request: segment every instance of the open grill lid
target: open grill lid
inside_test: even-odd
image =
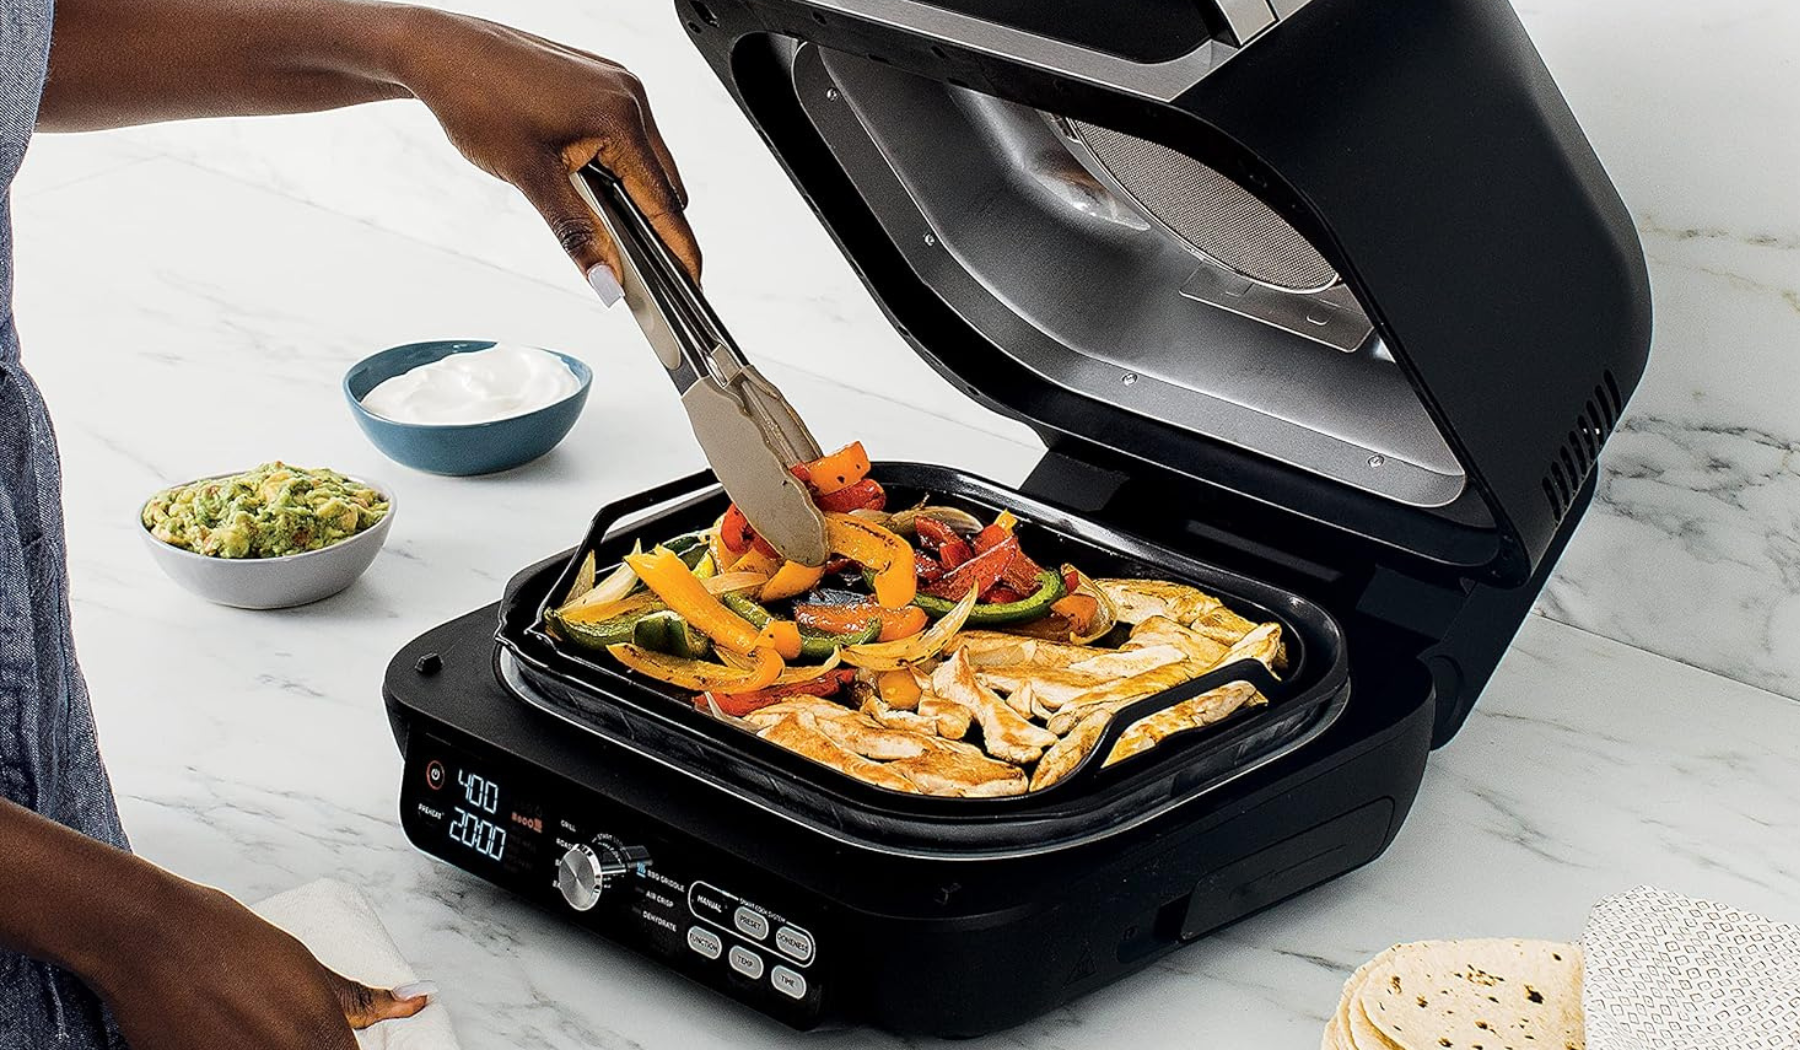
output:
[[[1507,586],[1525,584],[1552,551],[1645,364],[1650,328],[1647,273],[1629,216],[1509,7],[1486,0],[1138,0],[1083,3],[1074,0],[676,0],[696,44],[773,149],[895,324],[928,361],[977,399],[1034,427],[1060,457],[1120,474],[1160,476],[1186,494],[1224,493],[1269,515],[1318,523],[1455,573]]]

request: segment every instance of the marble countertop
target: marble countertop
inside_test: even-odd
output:
[[[411,849],[396,825],[397,756],[379,699],[380,674],[391,652],[422,629],[494,599],[513,570],[576,541],[595,505],[700,465],[677,405],[623,310],[602,312],[521,203],[459,162],[415,107],[393,106],[277,122],[223,122],[38,141],[14,194],[19,242],[18,312],[28,363],[47,391],[64,445],[77,633],[125,820],[138,849],[159,863],[252,900],[327,875],[365,887],[406,953],[438,983],[467,1048],[787,1046],[789,1032]],[[1672,126],[1712,156],[1729,156],[1743,125],[1714,126],[1728,68],[1767,83],[1754,119],[1776,123],[1782,150],[1800,140],[1775,41],[1794,27],[1792,6],[1743,0],[1697,8],[1605,2],[1521,8],[1640,218],[1659,285],[1659,361],[1616,453],[1623,462],[1539,615],[1527,623],[1463,733],[1433,759],[1414,814],[1387,855],[1371,866],[1174,954],[1143,973],[983,1045],[1132,1046],[1311,1048],[1348,970],[1394,940],[1489,934],[1573,938],[1597,898],[1646,881],[1789,920],[1800,919],[1800,714],[1795,622],[1795,380],[1776,347],[1793,345],[1800,219],[1766,174],[1719,174],[1661,141]],[[720,310],[828,442],[861,436],[885,457],[951,460],[1006,483],[1020,480],[1038,455],[1027,431],[987,416],[932,374],[900,342],[695,60],[663,5],[569,5],[534,15],[533,28],[619,57],[645,73],[688,176]],[[134,536],[133,509],[156,486],[277,456],[385,479],[404,496],[387,549],[351,591],[308,609],[256,614],[205,605],[159,575]],[[566,349],[596,366],[588,412],[558,452],[511,475],[462,481],[421,476],[384,461],[356,432],[337,386],[344,368],[373,349],[418,338],[488,335]],[[1691,30],[1731,58],[1674,71],[1697,91],[1653,120],[1631,107],[1673,93],[1646,56]],[[808,1040],[819,1047],[902,1045],[882,1033],[851,1030]]]

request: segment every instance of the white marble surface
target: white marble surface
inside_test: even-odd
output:
[[[367,887],[405,950],[441,985],[469,1048],[780,1045],[785,1032],[409,850],[394,821],[398,764],[378,698],[379,675],[392,650],[424,627],[492,599],[512,570],[573,541],[596,503],[699,465],[677,408],[623,312],[601,313],[521,201],[461,163],[417,108],[396,104],[312,118],[163,127],[37,142],[17,188],[20,329],[64,438],[78,633],[127,823],[141,851],[173,868],[252,898],[331,874]],[[1658,358],[1609,457],[1605,490],[1545,600],[1462,735],[1433,761],[1418,809],[1386,859],[1216,938],[992,1045],[1164,1045],[1309,1047],[1347,969],[1396,938],[1481,934],[1575,936],[1589,902],[1644,880],[1792,920],[1800,893],[1800,707],[1630,645],[1800,696],[1800,375],[1787,358],[1800,342],[1800,96],[1790,90],[1800,10],[1782,0],[1526,5],[1528,24],[1640,220],[1658,294]],[[644,73],[688,178],[721,312],[829,441],[859,435],[886,456],[952,460],[1008,482],[1036,459],[1028,432],[985,415],[926,370],[894,334],[687,45],[664,3],[519,5],[490,0],[482,10],[614,55]],[[366,578],[340,598],[289,613],[251,614],[206,606],[159,576],[131,534],[133,506],[158,484],[277,456],[390,478],[405,498],[390,544]],[[599,373],[588,414],[558,453],[510,476],[469,481],[426,478],[386,463],[355,432],[336,384],[346,365],[374,348],[412,339],[486,333],[581,353]],[[897,1046],[879,1033],[822,1035],[817,1045]]]

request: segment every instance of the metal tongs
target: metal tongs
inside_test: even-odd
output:
[[[778,389],[749,364],[697,287],[614,175],[592,163],[571,176],[577,191],[600,219],[618,250],[624,299],[677,388],[694,433],[717,478],[757,533],[785,559],[809,566],[823,565],[828,556],[824,517],[790,467],[820,458],[821,450],[809,430]]]

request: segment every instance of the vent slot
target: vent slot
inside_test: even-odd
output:
[[[1598,462],[1601,450],[1608,436],[1617,426],[1623,411],[1623,401],[1614,377],[1609,370],[1604,372],[1591,397],[1577,413],[1574,426],[1550,463],[1541,484],[1553,517],[1558,521],[1564,517]]]

